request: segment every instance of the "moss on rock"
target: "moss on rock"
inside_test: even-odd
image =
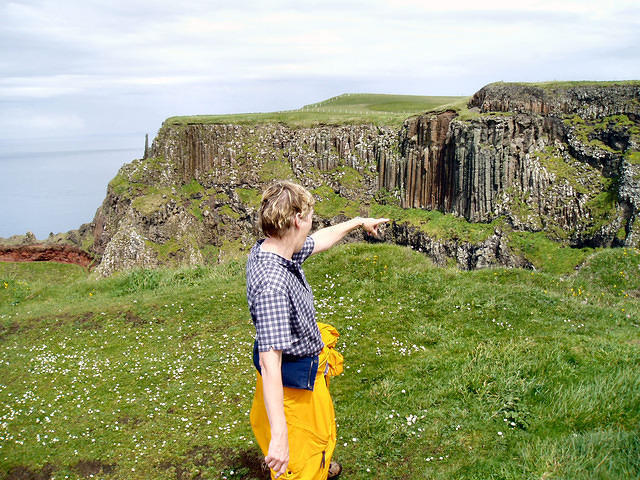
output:
[[[558,181],[563,181],[569,184],[577,192],[583,194],[588,194],[591,189],[579,181],[584,177],[583,172],[580,172],[574,163],[565,159],[559,151],[553,147],[546,147],[544,150],[538,151],[532,154],[548,172],[553,174]],[[603,176],[595,169],[591,168],[589,173],[594,174],[599,177]],[[580,167],[586,168],[581,162]]]
[[[219,214],[228,217],[232,218],[236,220],[240,219],[241,215],[233,210],[229,205],[224,205],[218,209]]]
[[[270,183],[276,180],[291,180],[295,179],[295,176],[288,161],[284,160],[273,160],[265,162],[258,173],[259,179],[262,183]]]
[[[131,202],[134,209],[146,216],[150,215],[164,207],[169,202],[169,198],[165,195],[161,193],[149,193],[149,194],[138,196]]]
[[[349,217],[359,216],[359,205],[355,202],[341,196],[335,192],[334,192],[332,188],[325,185],[311,191],[316,200],[314,210],[317,215],[327,218],[332,218],[341,215]]]
[[[416,227],[433,238],[438,239],[455,239],[472,243],[479,243],[486,240],[493,234],[496,227],[501,224],[502,220],[498,219],[490,224],[469,222],[465,219],[451,214],[445,214],[436,210],[428,210],[413,208],[406,209],[391,205],[384,205],[374,202],[371,206],[369,214],[375,217],[386,217],[398,223],[404,222]]]
[[[625,159],[631,164],[636,165],[640,165],[640,152],[638,151],[633,151],[629,150],[625,155]]]
[[[145,245],[152,251],[156,254],[158,259],[163,261],[167,261],[178,252],[181,248],[180,243],[175,239],[170,239],[163,244],[150,241],[151,240],[145,240]]]
[[[253,208],[259,208],[261,199],[261,193],[258,189],[254,188],[236,188],[235,191],[242,203],[249,206]]]
[[[181,192],[184,196],[191,197],[195,195],[200,194],[204,192],[204,188],[196,179],[192,179],[190,182],[181,186]]]

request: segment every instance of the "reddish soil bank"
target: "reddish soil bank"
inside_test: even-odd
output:
[[[76,264],[86,268],[91,266],[94,260],[88,253],[78,248],[67,245],[39,245],[20,246],[4,246],[0,245],[0,261],[15,262],[50,261],[64,263]]]

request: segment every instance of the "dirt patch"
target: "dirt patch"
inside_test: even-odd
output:
[[[213,460],[214,450],[209,446],[197,446],[190,449],[187,453],[187,458],[191,460],[195,466],[206,466],[210,464]]]
[[[259,449],[248,449],[240,451],[225,450],[221,453],[226,460],[225,463],[227,464],[225,469],[234,469],[235,474],[244,474],[243,478],[249,478],[269,479],[269,474],[268,470],[263,470],[263,456]]]
[[[112,473],[115,469],[115,464],[109,464],[102,462],[98,460],[82,460],[71,466],[71,467],[75,472],[84,477],[87,478],[100,474],[107,474]]]
[[[197,334],[195,333],[189,333],[182,335],[181,340],[181,341],[185,343],[189,343],[193,341],[193,339],[197,337]]]
[[[74,324],[78,327],[87,330],[89,329],[94,330],[98,329],[100,326],[98,322],[94,318],[94,312],[88,312],[74,316],[69,316],[74,319]]]
[[[24,466],[17,466],[13,467],[9,470],[5,479],[8,480],[49,480],[52,478],[55,468],[50,464],[46,464],[39,470],[33,470]]]
[[[130,311],[126,311],[125,313],[124,311],[124,316],[125,320],[135,326],[143,325],[149,323],[149,322],[145,320],[136,314]]]
[[[126,416],[122,416],[117,419],[118,423],[122,425],[126,425],[130,424],[136,426],[134,425],[138,425],[143,422],[140,418],[127,416],[125,415]]]
[[[203,478],[199,471],[194,471],[193,467],[203,467],[214,466],[216,462],[214,457],[216,452],[209,446],[196,446],[186,452],[186,458],[184,462],[163,462],[158,466],[164,470],[174,470],[176,480],[188,480],[192,479],[199,480]]]
[[[95,312],[90,311],[77,314],[60,314],[40,316],[24,319],[20,325],[18,322],[12,322],[6,325],[0,325],[0,340],[13,334],[31,329],[40,328],[43,322],[54,321],[48,325],[57,328],[61,327],[73,321],[74,326],[86,330],[96,330],[101,328],[101,324],[96,320]]]
[[[50,245],[34,244],[36,245],[14,246],[0,246],[0,261],[17,262],[51,261],[61,263],[76,264],[86,268],[91,268],[94,263],[93,257],[88,253],[78,248],[67,245]]]
[[[74,326],[83,329],[98,329],[101,325],[96,319],[95,312],[91,311],[86,312],[74,314],[68,313],[61,313],[36,317],[27,320],[27,324],[22,327],[25,328],[39,328],[43,322],[55,320],[54,327],[61,327],[72,322],[73,322]]]
[[[7,325],[0,325],[0,340],[17,332],[20,328],[19,324],[16,322],[12,322]]]
[[[268,479],[269,473],[262,469],[262,455],[258,449],[251,449],[240,451],[230,449],[214,450],[211,446],[204,445],[193,447],[185,453],[184,461],[162,462],[157,466],[162,470],[175,472],[175,480],[201,480],[205,478],[198,469],[204,467],[213,468],[221,472],[229,473],[233,470],[233,478],[242,479]]]

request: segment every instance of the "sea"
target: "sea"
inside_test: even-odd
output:
[[[3,204],[0,210],[0,237],[6,238],[31,232],[40,240],[46,239],[50,233],[59,233],[78,228],[81,224],[91,222],[97,209],[105,198],[108,183],[117,173],[121,166],[143,156],[144,148],[144,134],[121,135],[74,138],[56,138],[17,140],[0,140],[0,192]]]

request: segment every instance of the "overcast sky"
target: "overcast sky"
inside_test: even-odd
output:
[[[432,95],[470,95],[487,83],[501,81],[590,80],[640,79],[640,3],[636,0],[469,1],[367,0],[277,1],[131,0],[124,2],[109,0],[0,0],[0,141],[41,137],[156,133],[163,119],[177,115],[289,110],[343,93],[356,92]]]

